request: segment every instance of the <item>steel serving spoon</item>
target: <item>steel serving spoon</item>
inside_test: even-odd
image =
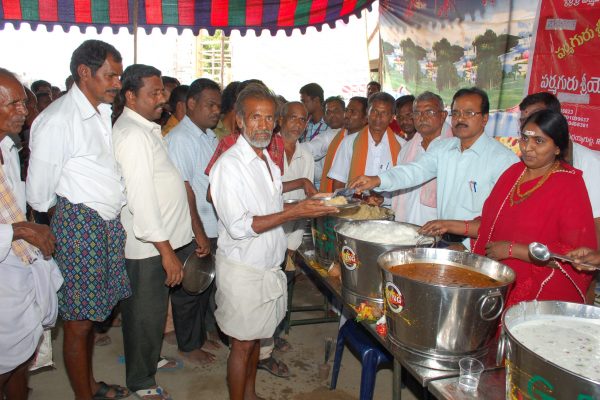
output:
[[[529,243],[529,252],[535,260],[545,262],[552,258],[563,260],[571,263],[595,269],[600,269],[599,267],[586,263],[581,262],[577,262],[572,258],[554,253],[550,252],[547,246],[541,243],[535,242]]]

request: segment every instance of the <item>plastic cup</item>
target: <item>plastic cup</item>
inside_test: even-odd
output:
[[[459,364],[460,370],[459,382],[459,386],[463,391],[470,392],[475,392],[478,386],[481,374],[484,369],[483,363],[474,358],[466,357],[459,360]]]

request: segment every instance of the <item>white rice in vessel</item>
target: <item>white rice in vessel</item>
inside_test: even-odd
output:
[[[547,317],[525,321],[514,326],[511,331],[514,337],[526,347],[545,359],[565,369],[594,381],[600,382],[600,320],[584,318],[560,316],[547,316]]]
[[[357,240],[385,244],[408,245],[415,245],[419,236],[415,227],[393,223],[379,224],[381,223],[370,223],[366,222],[361,224],[348,224],[341,229],[339,233]]]

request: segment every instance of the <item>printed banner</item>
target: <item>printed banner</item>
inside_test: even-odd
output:
[[[491,115],[485,133],[498,138],[510,147],[515,148],[518,129],[518,105],[523,96],[538,2],[534,0],[380,0],[380,24],[384,61],[384,89],[397,97],[406,94],[416,95],[427,90],[439,94],[444,100],[445,105],[449,107],[453,95],[459,88],[477,86],[487,91],[490,100]]]
[[[573,140],[595,150],[600,150],[600,0],[541,0],[534,51],[531,62],[528,93],[543,91],[554,93],[561,102],[563,113],[569,121],[570,131]]]

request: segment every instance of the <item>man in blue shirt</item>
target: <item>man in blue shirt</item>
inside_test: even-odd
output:
[[[373,189],[387,192],[414,187],[437,177],[438,186],[437,197],[438,219],[453,219],[470,220],[480,215],[484,203],[500,175],[511,165],[519,161],[514,153],[494,139],[484,134],[484,129],[489,117],[489,102],[487,94],[480,89],[474,87],[461,89],[453,97],[450,114],[454,137],[437,141],[431,145],[427,153],[417,161],[407,164],[399,165],[377,176],[361,176],[350,182],[350,186],[359,190]]]

